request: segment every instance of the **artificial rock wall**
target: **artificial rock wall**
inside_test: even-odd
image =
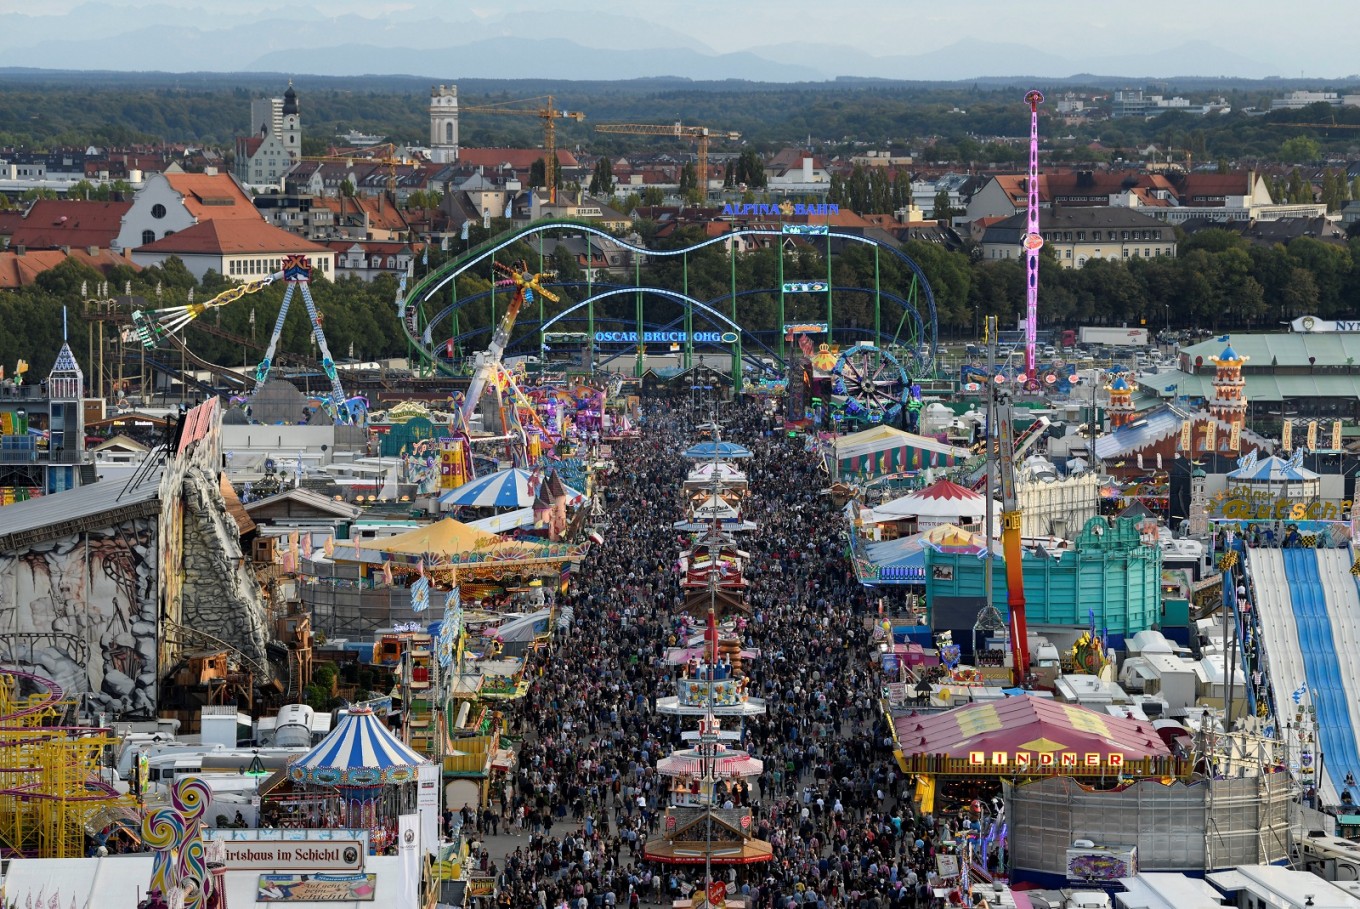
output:
[[[262,591],[248,561],[243,556],[236,524],[227,511],[215,477],[204,469],[186,471],[182,480],[183,512],[183,579],[181,595],[181,623],[188,628],[206,633],[232,646],[261,666],[269,667],[265,649],[268,638],[267,611]]]

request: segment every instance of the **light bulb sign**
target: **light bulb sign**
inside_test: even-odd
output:
[[[642,344],[677,344],[686,343],[687,333],[683,331],[653,331],[642,333]],[[595,333],[595,342],[601,344],[622,344],[635,345],[639,343],[637,331],[619,332],[600,331]],[[692,335],[695,344],[732,344],[737,342],[738,336],[735,332],[697,331]]]

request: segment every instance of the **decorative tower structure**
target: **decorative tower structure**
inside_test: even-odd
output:
[[[1132,401],[1132,388],[1122,375],[1117,375],[1109,387],[1109,417],[1111,428],[1117,429],[1131,422],[1134,415],[1134,409]]]
[[[49,455],[52,465],[64,464],[71,465],[79,464],[84,446],[83,374],[68,343],[64,340],[46,381],[50,410],[49,433]],[[76,484],[73,480],[62,485],[58,479],[58,485],[62,490]],[[63,311],[63,334],[65,338],[66,315]],[[49,491],[59,491],[51,488],[53,479],[49,476]]]
[[[695,894],[694,907],[744,906],[744,902],[727,896],[724,881],[714,879],[713,866],[762,863],[771,860],[772,844],[755,837],[748,780],[761,774],[764,763],[740,748],[742,719],[765,713],[764,701],[750,696],[745,665],[758,654],[742,648],[740,636],[749,607],[745,601],[744,554],[736,548],[734,539],[715,519],[682,557],[685,568],[683,612],[703,622],[703,635],[668,653],[668,661],[677,668],[677,696],[657,699],[657,711],[665,715],[698,718],[698,730],[681,732],[687,745],[657,763],[658,773],[669,780],[670,802],[662,821],[662,836],[645,843],[644,858],[662,863],[701,866],[705,869],[703,890]],[[714,460],[712,498],[725,491]],[[691,523],[706,523],[698,514],[691,514]],[[728,730],[721,727],[725,719],[738,728]]]
[[[459,117],[457,91],[457,85],[441,85],[432,87],[429,107],[431,160],[436,163],[450,163],[458,160],[459,134]]]
[[[1189,536],[1202,538],[1208,536],[1208,498],[1206,486],[1206,473],[1200,468],[1195,468],[1192,473],[1189,515]]]
[[[1025,102],[1029,105],[1031,114],[1029,160],[1027,182],[1027,229],[1022,241],[1026,258],[1026,308],[1025,331],[1025,388],[1038,388],[1036,368],[1037,309],[1039,253],[1043,243],[1039,222],[1038,157],[1038,132],[1037,107],[1045,98],[1038,90],[1030,90],[1025,97]]]
[[[1215,365],[1216,371],[1213,382],[1214,394],[1208,410],[1212,416],[1229,425],[1228,450],[1234,452],[1240,451],[1240,434],[1245,422],[1247,403],[1242,368],[1248,357],[1237,354],[1229,343],[1218,357],[1210,357],[1208,361]]]
[[[296,163],[301,159],[301,141],[302,135],[299,110],[296,92],[290,80],[289,85],[284,95],[281,113],[281,132],[280,136],[287,154],[291,162]]]

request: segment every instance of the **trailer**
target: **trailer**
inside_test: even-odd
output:
[[[1137,347],[1145,347],[1149,345],[1149,331],[1144,328],[1100,327],[1085,326],[1080,328],[1080,343],[1084,345],[1095,345]]]

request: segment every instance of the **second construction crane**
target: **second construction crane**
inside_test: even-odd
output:
[[[464,105],[459,108],[460,113],[474,113],[508,115],[525,115],[541,117],[544,124],[544,174],[550,202],[556,203],[557,168],[556,151],[556,119],[566,119],[579,122],[585,120],[585,113],[577,111],[559,110],[554,105],[554,96],[548,95],[539,97],[506,102],[494,105]],[[508,106],[540,102],[544,102],[541,106],[530,108]]]
[[[739,132],[715,130],[704,126],[686,126],[677,121],[673,124],[646,124],[610,123],[597,125],[594,130],[599,133],[636,135],[672,136],[678,138],[697,140],[697,163],[696,184],[705,199],[708,194],[708,155],[710,139],[714,137],[731,141],[738,141],[741,137]]]

